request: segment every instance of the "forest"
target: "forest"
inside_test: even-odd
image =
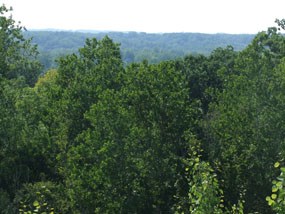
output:
[[[107,36],[100,38],[87,38],[84,45],[74,52],[58,58],[56,67],[45,72],[39,60],[39,51],[33,40],[24,36],[24,28],[10,16],[5,15],[12,10],[3,4],[0,9],[0,212],[4,214],[17,213],[23,214],[48,213],[149,213],[202,214],[285,213],[285,36],[285,19],[276,19],[276,25],[258,33],[243,50],[236,50],[231,46],[215,48],[209,55],[191,54],[180,58],[151,63],[146,60],[124,64],[120,45]]]
[[[139,32],[114,32],[78,31],[69,31],[52,30],[48,31],[24,31],[23,33],[25,38],[33,38],[32,43],[37,45],[40,53],[38,57],[39,60],[46,70],[57,67],[56,59],[67,54],[78,53],[78,49],[84,45],[86,39],[94,37],[99,40],[103,39],[106,35],[111,38],[116,43],[120,44],[121,57],[125,65],[135,62],[139,62],[146,60],[151,64],[174,59],[182,58],[191,53],[193,55],[203,54],[208,56],[215,49],[221,47],[227,47],[227,45],[231,45],[237,51],[243,50],[251,41],[255,35],[247,34],[249,35],[243,34],[234,35],[228,34],[212,34],[190,33],[170,33],[154,34]]]

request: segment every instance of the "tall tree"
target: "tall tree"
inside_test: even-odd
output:
[[[35,83],[41,71],[41,65],[37,59],[38,52],[37,47],[31,44],[31,39],[27,40],[23,37],[22,31],[26,30],[10,16],[6,13],[12,12],[12,8],[8,8],[3,4],[0,8],[0,77],[3,77],[9,79],[20,77],[24,77],[27,84],[32,85]]]
[[[264,200],[271,188],[270,181],[274,173],[272,170],[273,163],[279,158],[284,148],[284,129],[282,121],[284,120],[283,113],[283,96],[279,96],[282,90],[283,78],[277,77],[276,68],[285,54],[285,41],[284,36],[279,33],[276,28],[271,28],[266,32],[259,33],[253,41],[245,50],[241,52],[235,62],[234,68],[236,72],[229,76],[226,86],[219,97],[218,104],[212,105],[211,112],[205,126],[205,132],[210,133],[207,142],[207,150],[211,162],[220,162],[220,179],[224,180],[224,188],[226,200],[232,203],[237,203],[239,195],[245,189],[245,207],[247,212],[259,211],[260,212],[271,212]]]
[[[29,143],[23,141],[23,131],[25,128],[25,122],[24,118],[20,116],[17,104],[25,95],[25,87],[28,85],[33,85],[41,71],[40,63],[36,59],[37,53],[36,46],[31,46],[31,40],[25,40],[22,34],[23,28],[13,20],[12,16],[6,15],[13,10],[8,8],[4,5],[0,5],[0,10],[0,112],[1,110],[0,119],[0,187],[1,195],[7,196],[5,200],[2,200],[10,204],[15,194],[17,189],[21,188],[23,183],[31,181],[35,178],[32,167],[37,165],[35,159],[32,158],[32,149]],[[11,212],[10,207],[6,204],[5,212]]]
[[[185,171],[182,159],[187,156],[188,142],[184,137],[185,130],[192,130],[195,125],[195,118],[199,104],[190,102],[186,79],[183,73],[175,70],[175,63],[167,62],[156,65],[149,65],[145,63],[131,65],[122,76],[122,86],[120,90],[108,89],[101,92],[96,103],[92,107],[85,117],[91,122],[91,127],[80,136],[81,144],[70,149],[68,156],[67,171],[67,182],[71,196],[76,202],[74,206],[82,212],[92,212],[105,213],[118,212],[126,213],[130,212],[135,213],[170,212],[175,205],[176,183]]]

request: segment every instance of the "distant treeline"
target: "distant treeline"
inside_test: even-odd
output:
[[[209,55],[215,49],[219,47],[233,46],[236,51],[242,50],[251,42],[255,35],[243,34],[234,35],[232,34],[212,34],[190,33],[175,33],[153,34],[133,32],[83,32],[61,31],[28,31],[24,33],[26,38],[33,37],[33,43],[37,44],[40,52],[40,60],[46,69],[56,67],[55,59],[56,59],[60,56],[76,52],[79,48],[83,46],[86,39],[96,37],[97,39],[101,39],[107,35],[113,39],[116,42],[121,44],[121,49],[123,61],[127,64],[134,62],[140,62],[146,59],[150,63],[157,63],[165,60],[181,58],[189,54],[198,54]]]

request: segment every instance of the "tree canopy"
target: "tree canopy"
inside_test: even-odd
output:
[[[285,74],[285,53],[284,20],[277,20],[279,27],[273,27],[258,34],[244,50],[238,52],[231,46],[216,49],[209,55],[189,55],[184,58],[153,63],[145,61],[125,65],[119,45],[109,37],[87,39],[84,46],[77,51],[58,58],[58,66],[41,75],[41,67],[37,57],[37,47],[23,37],[23,28],[16,24],[12,17],[6,17],[10,10],[3,5],[0,9],[0,112],[0,213],[213,213],[280,213],[284,212],[284,164],[285,146],[284,142]]]

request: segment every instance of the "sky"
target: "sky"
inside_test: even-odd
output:
[[[27,29],[42,29],[83,30],[131,31],[144,32],[152,33],[181,32],[218,33],[222,33],[241,34],[239,33],[253,34],[267,29],[268,27],[275,26],[274,22],[276,18],[280,19],[285,18],[285,0],[0,0],[0,5],[12,6],[13,10],[12,14],[14,19],[21,22]]]

